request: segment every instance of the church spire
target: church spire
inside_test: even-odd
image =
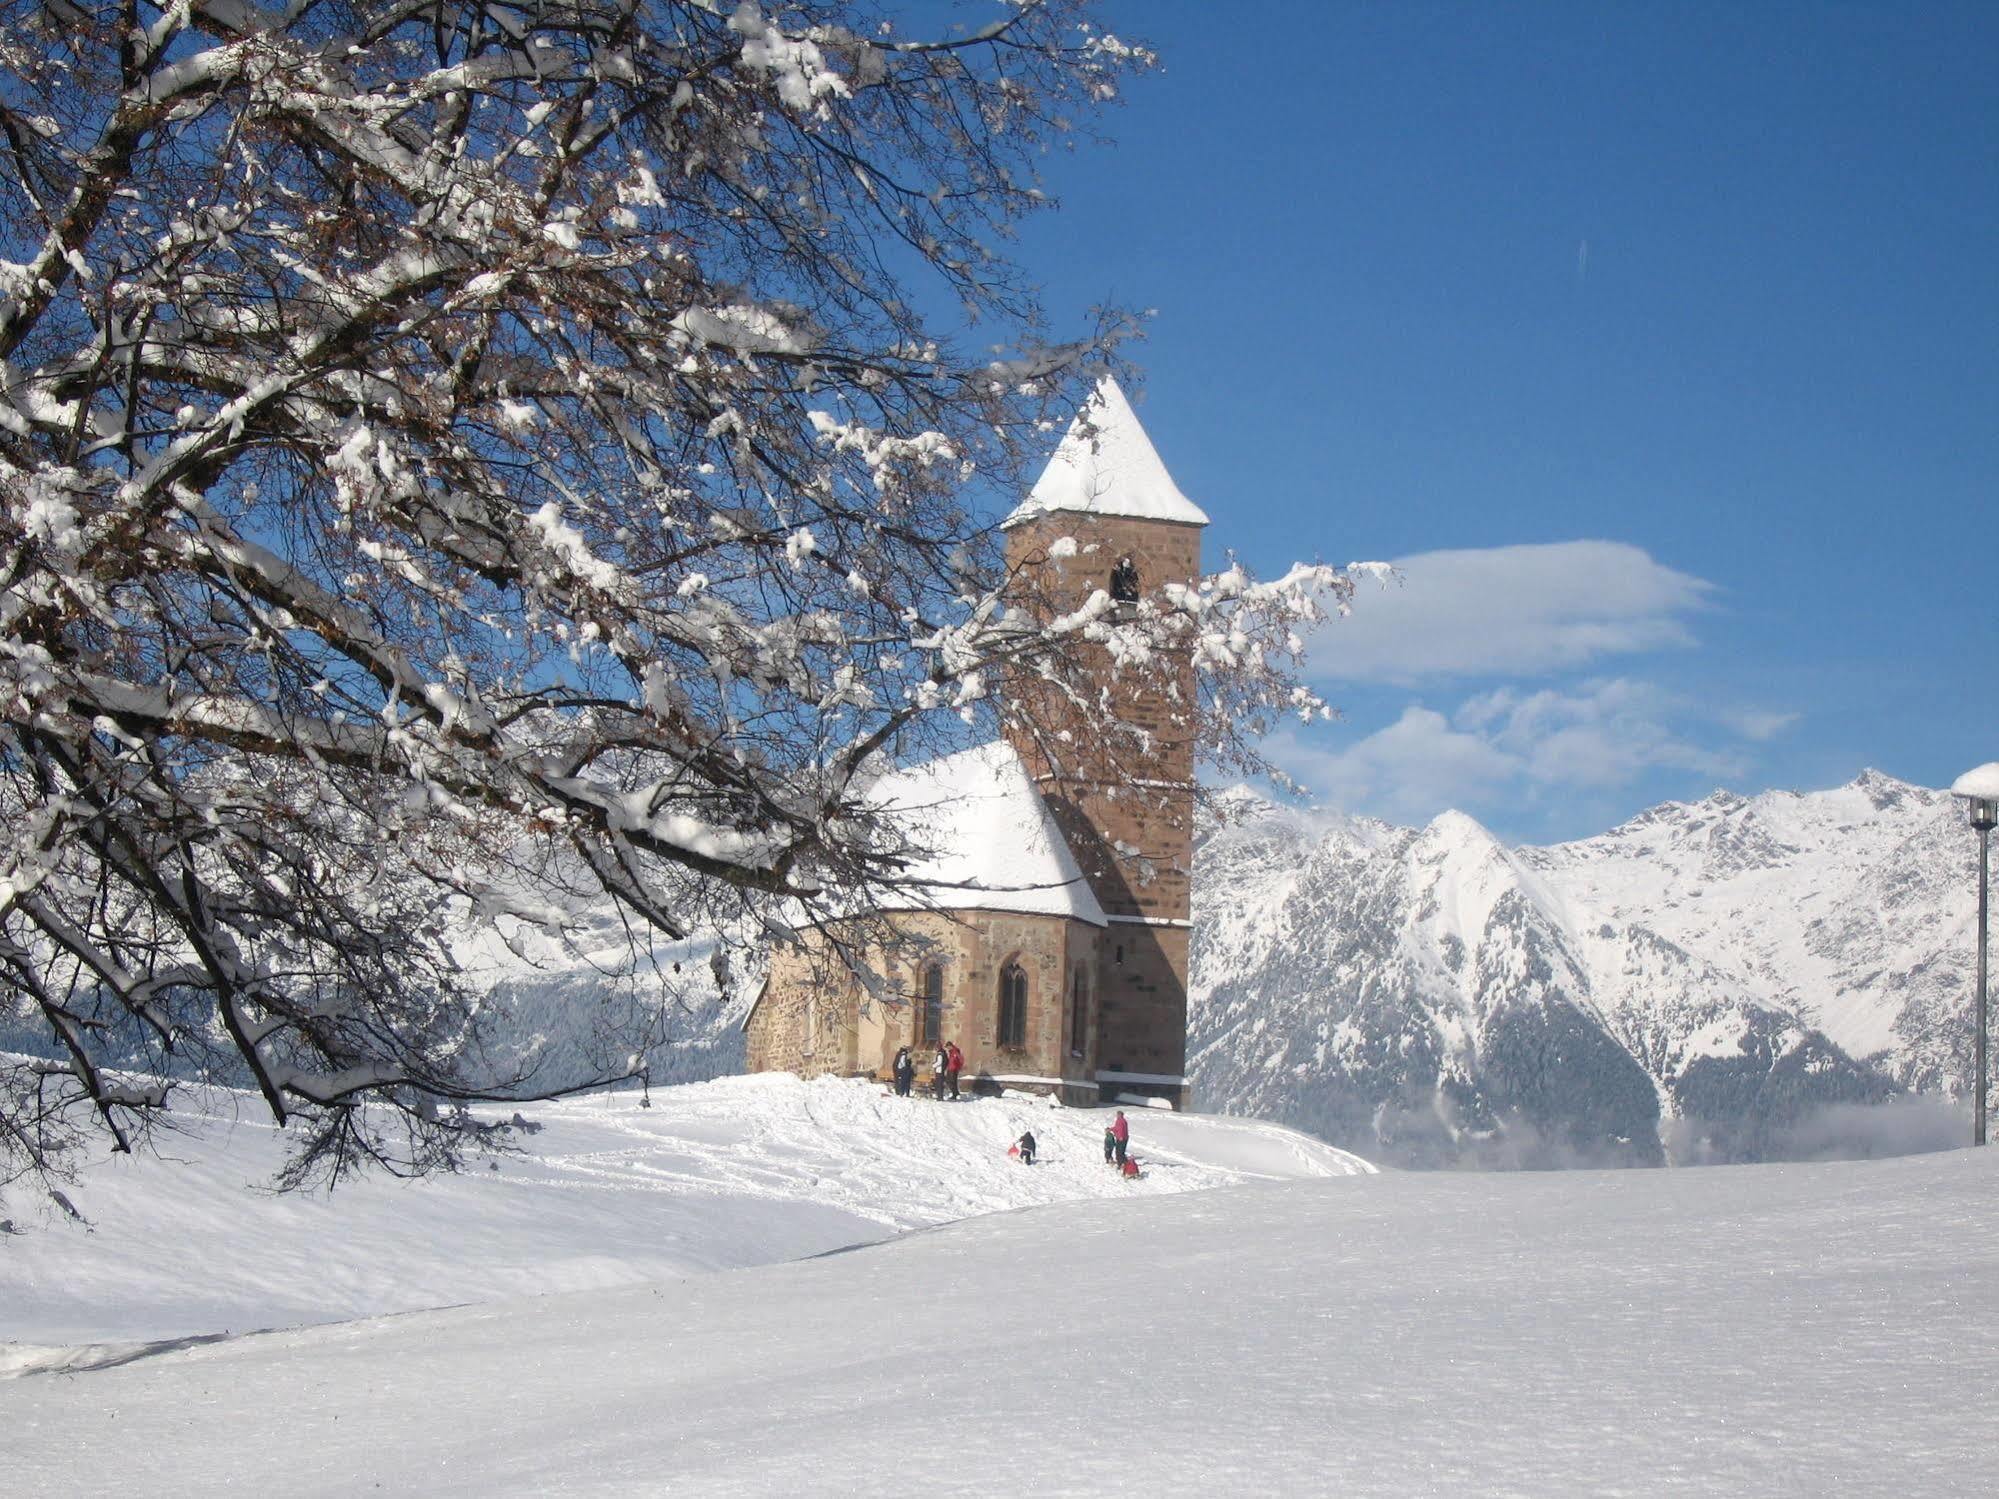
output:
[[[1210,518],[1178,489],[1115,378],[1105,375],[1079,413],[1031,493],[1001,524],[1008,529],[1049,512],[1077,512],[1096,516],[1134,518],[1204,526]]]

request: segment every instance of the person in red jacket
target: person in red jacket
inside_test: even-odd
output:
[[[947,1065],[946,1069],[949,1082],[949,1096],[954,1100],[959,1097],[959,1082],[964,1063],[963,1055],[956,1043],[947,1043]]]
[[[1116,1164],[1121,1168],[1124,1166],[1129,1138],[1129,1125],[1122,1110],[1118,1110],[1109,1129]]]

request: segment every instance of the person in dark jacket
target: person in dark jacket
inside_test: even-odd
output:
[[[1016,1143],[1016,1147],[1021,1163],[1025,1165],[1033,1165],[1036,1148],[1036,1141],[1031,1131],[1025,1131]]]
[[[893,1063],[894,1090],[898,1096],[909,1097],[912,1088],[915,1066],[912,1054],[909,1047],[905,1045],[898,1050]]]
[[[1116,1140],[1114,1130],[1108,1125],[1104,1133],[1103,1146],[1103,1156],[1105,1164],[1115,1164]]]

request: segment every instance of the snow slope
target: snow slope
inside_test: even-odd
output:
[[[1609,1173],[1393,1174],[1065,1203],[958,1223],[847,1253],[743,1271],[255,1336],[160,1352],[95,1372],[0,1381],[0,1439],[14,1492],[239,1493],[607,1496],[933,1494],[1739,1495],[1985,1495],[1999,1490],[1989,1399],[1999,1358],[1999,1152],[1964,1151],[1878,1162]]]
[[[1367,1163],[1276,1125],[1150,1112],[1134,1119],[1133,1146],[1147,1174],[1127,1184],[1103,1166],[1100,1141],[1108,1113],[1056,1109],[1037,1099],[968,1100],[954,1104],[891,1097],[875,1084],[768,1074],[651,1090],[649,1108],[630,1092],[537,1107],[525,1154],[459,1175],[414,1183],[368,1176],[327,1195],[275,1196],[257,1187],[277,1169],[281,1142],[250,1100],[216,1090],[210,1114],[185,1117],[185,1133],[162,1143],[161,1157],[100,1158],[67,1193],[89,1229],[32,1200],[24,1186],[0,1194],[0,1216],[24,1231],[0,1237],[0,1341],[0,1369],[91,1363],[123,1351],[53,1352],[47,1346],[190,1337],[665,1279],[822,1253],[970,1216],[1088,1196],[1142,1197],[1251,1180],[1368,1172]],[[1042,1151],[1031,1171],[1006,1156],[1007,1146],[1031,1125]]]

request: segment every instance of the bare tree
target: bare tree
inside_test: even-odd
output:
[[[0,1000],[45,1022],[59,1054],[0,1062],[0,1170],[47,1169],[95,1123],[124,1149],[192,1056],[239,1066],[279,1121],[300,1125],[295,1181],[373,1160],[402,1171],[448,1164],[484,1130],[467,1106],[541,1096],[588,1079],[538,1077],[488,1055],[450,937],[465,921],[548,918],[587,895],[666,935],[876,898],[909,864],[907,842],[870,819],[861,791],[888,746],[921,744],[995,712],[987,688],[1023,665],[1058,686],[1113,634],[1138,671],[1154,646],[1200,637],[1212,687],[1201,730],[1227,755],[1276,711],[1317,711],[1281,672],[1293,628],[1345,585],[1323,568],[1260,587],[1240,576],[1149,610],[1096,611],[1047,628],[1015,608],[973,496],[1005,491],[1101,366],[1115,320],[1068,344],[1043,340],[1033,296],[1001,248],[1009,223],[1041,205],[1032,158],[1069,138],[1149,56],[1094,27],[1075,0],[990,7],[991,25],[913,40],[861,4],[639,0],[0,0],[0,700],[1,704]],[[963,353],[974,324],[1011,337],[1005,357]]]

